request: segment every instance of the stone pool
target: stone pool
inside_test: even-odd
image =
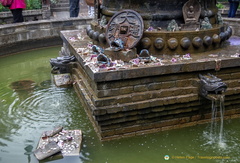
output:
[[[36,163],[38,161],[31,152],[36,148],[41,133],[46,130],[50,130],[54,127],[61,125],[66,129],[81,129],[83,132],[83,138],[82,149],[79,157],[67,157],[63,158],[53,157],[41,162],[62,163],[68,162],[71,163],[89,162],[108,163],[131,163],[136,162],[140,163],[153,162],[162,162],[169,157],[169,162],[240,162],[240,133],[239,118],[224,121],[224,129],[223,140],[226,144],[220,147],[218,144],[218,131],[214,134],[213,139],[209,139],[210,124],[199,125],[195,126],[152,134],[142,135],[134,137],[104,142],[101,142],[97,136],[73,88],[57,88],[51,81],[49,58],[56,58],[61,47],[49,47],[51,48],[41,49],[14,54],[9,56],[0,58],[0,150],[0,163],[26,163]],[[32,87],[21,90],[13,90],[10,83],[25,80],[31,81]],[[216,123],[216,130],[220,124]]]

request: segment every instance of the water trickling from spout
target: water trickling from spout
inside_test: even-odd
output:
[[[225,110],[224,103],[224,97],[222,94],[220,97],[220,125],[219,140],[219,146],[223,148],[227,145],[224,143],[223,136],[223,126],[224,114]]]
[[[223,136],[223,132],[224,116],[225,109],[224,104],[224,95],[217,95],[220,97],[216,99],[212,99],[212,112],[211,121],[210,136],[210,140],[216,142],[217,138],[218,140],[218,146],[221,148],[225,148],[226,146]],[[218,134],[217,117],[218,108],[218,104],[219,102],[219,106],[220,122],[219,132]]]
[[[214,140],[214,130],[216,126],[216,123],[215,122],[217,109],[215,105],[215,101],[213,99],[212,101],[212,112],[211,121],[210,136],[210,140]]]

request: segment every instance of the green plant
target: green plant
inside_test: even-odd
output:
[[[218,2],[216,5],[218,9],[223,9],[225,6],[221,3]]]
[[[28,10],[37,9],[41,9],[42,7],[42,5],[41,0],[25,0],[26,4],[26,9]],[[7,7],[5,7],[0,4],[0,12],[9,11],[9,8]]]
[[[6,7],[5,7],[0,4],[0,12],[8,11],[10,10]]]
[[[27,8],[28,10],[37,9],[41,9],[42,7],[41,1],[37,0],[26,0]]]

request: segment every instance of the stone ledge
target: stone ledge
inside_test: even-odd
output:
[[[119,133],[115,130],[109,130],[105,132],[105,131],[101,133],[103,135],[107,137],[103,137],[102,141],[107,141],[117,139],[125,138],[134,136],[150,134],[151,133],[155,133],[161,131],[165,131],[169,130],[182,128],[194,126],[203,124],[210,123],[211,122],[211,118],[209,119],[202,119],[201,121],[201,115],[191,116],[195,118],[193,120],[192,118],[189,122],[177,124],[173,125],[168,125],[164,126],[164,124],[161,124],[162,127],[158,127],[158,125],[157,124],[155,128],[152,128],[143,130],[142,127],[140,127],[136,125],[131,128],[121,129],[125,131],[125,134]],[[240,116],[240,114],[234,114],[236,115],[232,115],[226,116],[225,115],[224,120],[231,119],[239,118]],[[172,121],[173,124],[176,123],[173,121],[180,121],[184,118],[181,118],[173,120]],[[215,119],[218,120],[220,120],[220,118]],[[166,122],[168,123],[167,120]],[[187,116],[186,118],[188,118]],[[152,126],[154,126],[153,124]]]
[[[216,61],[219,60],[221,61],[221,68],[227,68],[236,67],[240,66],[240,58],[233,58],[229,56],[224,56],[224,57],[220,55],[212,58],[210,57],[206,60],[201,61],[203,57],[207,53],[195,54],[192,55],[193,60],[188,60],[176,63],[167,63],[161,66],[149,66],[125,69],[109,71],[101,72],[93,72],[89,66],[84,66],[83,58],[76,52],[76,48],[83,47],[82,41],[78,40],[74,41],[74,45],[69,39],[71,37],[75,37],[80,32],[75,30],[70,32],[68,31],[61,31],[61,38],[63,38],[65,44],[67,44],[71,52],[71,54],[76,56],[79,62],[86,72],[91,79],[96,82],[101,82],[121,80],[138,78],[143,77],[147,77],[159,75],[170,74],[190,72],[212,70],[216,68]],[[227,53],[227,50],[220,50],[216,53],[221,54]],[[81,33],[83,36],[87,34]]]
[[[27,22],[27,21],[31,21],[42,20],[44,16],[44,14],[43,10],[39,9],[40,10],[23,10],[24,21]],[[9,11],[5,12],[0,12],[0,23],[3,24],[7,23],[8,24],[12,23],[13,19],[12,13]]]
[[[65,30],[74,30],[84,28],[86,24],[88,24],[91,19],[87,18],[86,19],[78,18],[70,18],[66,19],[43,20],[26,22],[10,24],[5,24],[0,26],[0,56],[9,54],[21,51],[21,50],[25,50],[32,49],[30,44],[34,44],[34,48],[43,47],[55,45],[59,45],[63,42],[60,39],[60,31]]]
[[[42,14],[42,10],[40,9],[38,10],[23,10],[23,16],[40,15]],[[11,17],[12,19],[12,13],[9,11],[5,12],[0,12],[0,18],[2,19],[3,18],[7,18]]]

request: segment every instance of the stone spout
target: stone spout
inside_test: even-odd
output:
[[[201,95],[206,98],[216,99],[220,98],[216,95],[220,95],[226,91],[227,87],[227,85],[223,82],[221,81],[223,80],[213,75],[208,73],[207,76],[202,76],[204,75],[199,74],[200,84],[200,95]],[[213,95],[215,96],[210,96]]]

